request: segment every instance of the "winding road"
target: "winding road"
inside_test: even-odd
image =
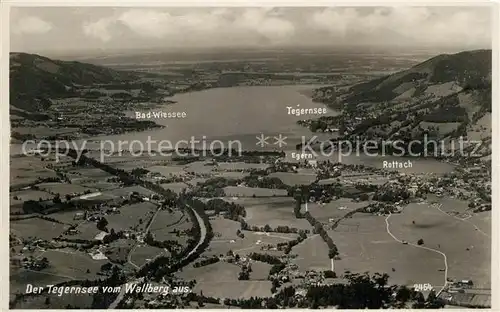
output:
[[[200,228],[200,234],[198,242],[194,247],[181,261],[186,259],[195,253],[198,248],[202,245],[206,238],[207,234],[207,230],[203,219],[196,210],[186,203],[183,204],[186,209],[191,209],[197,221]],[[115,309],[117,306],[123,299],[126,293],[126,283],[121,286],[121,290],[119,294],[115,300],[111,303],[108,309]],[[97,168],[96,163],[101,164],[97,160],[81,155],[81,159],[85,160],[90,160],[90,164]],[[144,282],[144,277],[142,277],[129,282],[127,283],[132,284],[136,284]],[[75,159],[79,155],[73,150],[66,154]],[[146,188],[155,193],[157,193],[157,190],[150,188],[147,183],[141,183],[142,186]],[[149,231],[149,229],[157,215],[160,209],[158,209],[150,223],[145,232]],[[114,172],[110,172],[103,168],[101,169],[113,175],[117,174]],[[155,259],[150,260],[153,261],[162,255],[162,254],[155,256]],[[129,261],[135,268],[137,266]],[[128,256],[128,260],[130,260],[130,253]]]
[[[197,244],[181,261],[186,259],[196,252],[199,246],[203,243],[205,239],[207,234],[207,230],[205,226],[204,222],[202,218],[197,211],[187,204],[185,204],[185,207],[192,210],[195,216],[200,227],[200,237]],[[117,305],[121,302],[126,294],[126,284],[121,285],[121,290],[119,294],[115,300],[111,303],[108,309],[116,309]],[[142,277],[128,283],[129,285],[134,284],[142,283],[144,281],[144,277]],[[162,255],[160,254],[151,261],[153,261],[158,257]],[[150,222],[150,225],[154,222]],[[164,283],[166,281],[163,279]],[[149,230],[149,226],[148,228],[147,230]]]
[[[437,294],[437,297],[444,290],[447,284],[448,280],[448,267],[447,258],[446,254],[438,250],[431,248],[415,244],[408,242],[406,242],[407,245],[423,249],[440,254],[443,258],[444,260],[445,269],[444,274],[444,283]],[[393,215],[389,214],[385,219],[387,233],[396,241],[399,243],[403,244],[403,240],[401,240],[395,236],[394,236],[390,230],[389,218]]]

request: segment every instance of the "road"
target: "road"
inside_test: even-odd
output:
[[[440,254],[442,256],[443,256],[445,268],[444,275],[444,283],[437,294],[437,297],[444,290],[447,284],[448,280],[448,267],[447,258],[446,254],[438,250],[431,248],[407,242],[407,245],[423,249]],[[391,232],[389,228],[390,227],[389,220],[392,214],[390,214],[385,218],[386,226],[386,230],[389,235],[396,241],[399,243],[403,244],[403,241],[394,236]]]
[[[149,231],[154,221],[158,214],[161,210],[161,206],[160,205],[150,221],[148,226],[143,232],[144,235],[146,235]],[[137,269],[139,269],[141,268],[131,261],[131,256],[134,250],[137,248],[138,244],[137,241],[136,243],[133,247],[128,254],[127,259],[128,263],[129,263]],[[165,248],[164,250],[166,250]]]
[[[186,203],[185,207],[192,210],[195,216],[200,227],[200,238],[197,244],[182,260],[186,259],[190,256],[195,253],[199,246],[203,243],[205,239],[207,234],[207,230],[203,220],[196,210],[192,209],[193,208]],[[126,289],[125,284],[121,285],[121,290],[119,294],[113,303],[111,303],[108,309],[115,309],[117,306],[123,299],[126,294]],[[128,283],[130,284],[135,284],[142,283],[145,279],[142,277]],[[146,234],[149,228],[153,222],[150,222],[150,224],[146,230]],[[158,258],[161,254],[157,256]],[[163,279],[164,283],[166,281]],[[156,217],[156,215],[152,218]],[[159,209],[157,212],[158,213]]]
[[[192,207],[185,203],[185,208],[191,209],[195,216],[199,225],[200,229],[200,236],[199,240],[197,244],[182,260],[184,260],[196,252],[197,248],[203,243],[206,238],[207,230],[203,221],[201,217]],[[109,309],[115,309],[116,307],[123,299],[125,295],[126,288],[125,284],[121,286],[121,290],[115,301],[112,302],[108,308]],[[133,284],[141,283],[145,279],[142,277],[128,283]],[[143,187],[147,188],[155,193],[158,191],[149,188],[146,183],[142,183]],[[68,156],[75,158],[77,154],[69,153]],[[154,220],[153,219],[146,230],[146,234]],[[153,218],[156,218],[156,214],[157,215],[159,211],[158,209]],[[84,159],[86,156],[81,155],[81,159]],[[93,165],[94,165],[95,160],[91,160]],[[160,253],[155,259],[161,255]]]

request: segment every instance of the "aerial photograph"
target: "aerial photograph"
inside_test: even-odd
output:
[[[492,178],[492,57],[492,6],[458,6],[286,7],[10,7],[9,102],[10,135],[9,242],[9,309],[392,309],[491,308]]]

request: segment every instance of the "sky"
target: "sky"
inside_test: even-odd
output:
[[[182,49],[241,47],[322,46],[360,46],[435,47],[451,47],[460,49],[491,48],[492,13],[490,7],[356,7],[248,8],[156,8],[62,7],[22,7],[12,8],[10,18],[11,51],[38,53],[46,51],[62,52],[71,51],[149,49],[175,50]]]

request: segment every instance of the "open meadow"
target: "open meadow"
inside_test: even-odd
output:
[[[243,199],[229,200],[245,207],[246,213],[245,221],[251,226],[256,226],[261,227],[267,224],[272,228],[275,228],[279,226],[288,226],[291,228],[304,229],[302,230],[311,229],[309,222],[305,219],[297,219],[294,214],[295,199],[288,197],[283,197],[281,198],[267,198]]]
[[[439,210],[433,205],[421,205],[413,204],[406,207],[401,215],[395,215],[390,218],[390,230],[396,237],[415,244],[419,239],[423,240],[423,246],[434,249],[446,254],[448,266],[448,277],[456,280],[469,279],[473,281],[476,287],[485,288],[491,287],[490,279],[491,259],[491,235],[489,231],[485,232],[479,229],[468,219],[463,220],[458,217],[448,215]],[[449,239],[451,234],[454,239]]]
[[[221,298],[230,298],[235,299],[239,298],[262,297],[266,297],[271,296],[271,281],[238,281],[238,275],[241,270],[239,266],[223,262],[212,264],[198,268],[188,267],[176,275],[186,280],[190,280],[195,279],[197,282],[193,292],[199,293],[202,292],[205,296],[209,296]]]
[[[444,272],[438,271],[445,268],[442,256],[434,252],[404,244],[395,240],[387,233],[385,217],[362,213],[358,213],[347,219],[343,220],[335,230],[327,232],[338,247],[340,260],[334,260],[335,271],[339,274],[349,271],[357,273],[362,273],[366,271],[390,274],[390,283],[412,286],[416,283],[429,283],[435,287],[444,285]]]

